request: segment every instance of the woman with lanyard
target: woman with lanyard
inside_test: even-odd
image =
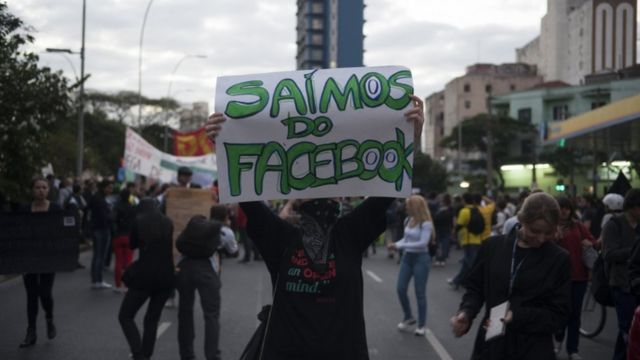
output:
[[[471,271],[464,283],[466,290],[457,314],[450,319],[455,336],[460,337],[468,332],[473,321],[485,304],[485,311],[482,318],[483,326],[479,328],[472,356],[472,360],[485,359],[524,359],[538,360],[555,359],[552,335],[566,327],[570,309],[570,256],[553,241],[557,238],[560,210],[557,200],[545,193],[535,193],[527,198],[517,216],[521,226],[507,236],[498,236],[488,239],[481,247]]]
[[[37,333],[36,329],[37,317],[39,307],[38,302],[40,302],[45,313],[47,333],[48,339],[54,339],[57,333],[53,318],[53,312],[54,304],[52,292],[55,277],[55,273],[27,273],[22,277],[27,295],[27,308],[28,326],[26,336],[19,346],[21,348],[31,347],[37,342]],[[51,202],[47,199],[49,192],[49,184],[47,180],[43,178],[37,178],[32,181],[32,187],[33,201],[24,208],[24,212],[31,213],[61,211],[60,206],[56,203]]]

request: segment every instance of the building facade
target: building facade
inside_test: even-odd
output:
[[[182,108],[179,112],[179,130],[183,132],[194,131],[199,129],[203,127],[209,115],[209,106],[207,102],[194,102],[191,109]]]
[[[580,85],[584,83],[585,76],[624,69],[635,65],[637,61],[637,0],[548,0],[547,14],[542,18],[540,35],[523,47],[516,50],[517,61],[535,65],[546,81],[562,81],[572,85]]]
[[[453,155],[451,151],[446,151],[440,147],[440,141],[451,134],[456,126],[466,119],[482,113],[488,113],[488,100],[490,96],[501,95],[516,91],[530,88],[542,82],[541,77],[537,75],[535,66],[525,64],[512,63],[499,65],[487,64],[477,64],[467,67],[465,75],[458,77],[447,83],[444,90],[433,94],[425,99],[425,124],[422,136],[422,151],[434,158],[440,159],[444,156]]]
[[[297,0],[297,50],[296,61],[298,69],[349,67],[356,67],[363,66],[364,38],[363,32],[364,20],[364,5],[363,0]]]

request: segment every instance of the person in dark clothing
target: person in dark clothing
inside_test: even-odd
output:
[[[135,218],[135,207],[130,202],[131,192],[126,188],[120,191],[118,200],[115,206],[115,235],[113,241],[113,250],[115,255],[114,282],[115,286],[114,290],[119,291],[123,291],[121,284],[122,273],[131,263],[133,255],[129,240],[132,224]]]
[[[587,247],[593,247],[596,242],[590,232],[577,218],[573,202],[567,197],[562,196],[557,198],[561,210],[560,223],[561,234],[558,240],[558,244],[568,252],[570,256],[571,266],[571,310],[568,325],[566,329],[567,337],[566,346],[566,350],[570,360],[581,359],[578,352],[580,334],[579,332],[581,321],[583,299],[586,292],[589,275],[589,270],[585,265],[583,259],[583,249]],[[560,346],[564,339],[565,335],[564,329],[556,335],[555,339],[558,343],[556,347],[558,353],[560,350]]]
[[[175,275],[173,261],[173,244],[172,239],[173,225],[170,219],[160,213],[156,200],[144,198],[138,206],[138,213],[131,227],[130,245],[132,249],[139,248],[139,258],[125,273],[123,280],[129,288],[121,304],[118,317],[122,329],[129,345],[134,360],[140,360],[149,359],[153,353],[158,323],[164,304],[169,297],[175,285]],[[142,339],[135,321],[135,315],[148,299],[149,303],[144,318],[144,329]]]
[[[103,269],[106,257],[107,251],[111,251],[108,247],[111,239],[111,229],[112,217],[110,207],[106,199],[113,191],[113,185],[109,180],[104,180],[99,184],[98,191],[89,203],[89,207],[91,214],[91,228],[93,232],[93,253],[91,267],[92,289],[107,289],[113,286],[103,281]]]
[[[363,305],[362,254],[386,228],[386,210],[394,199],[388,198],[369,197],[346,216],[339,217],[339,202],[333,199],[317,199],[302,201],[299,207],[299,220],[296,224],[287,222],[276,215],[262,202],[248,202],[240,204],[248,219],[248,233],[257,246],[266,264],[273,285],[274,297],[262,350],[262,360],[326,360],[365,360],[369,358],[365,328]],[[418,143],[423,121],[423,104],[420,98],[412,96],[414,106],[405,113],[405,118],[414,123],[414,143]],[[210,140],[215,139],[225,119],[223,114],[217,113],[211,116],[205,127]]]
[[[55,273],[27,273],[23,275],[23,281],[27,295],[27,312],[28,324],[27,333],[24,339],[19,346],[22,348],[33,346],[37,340],[37,333],[36,329],[38,309],[39,300],[45,312],[46,323],[47,327],[47,337],[50,339],[56,338],[57,332],[53,319],[53,312],[54,304],[52,292],[55,277]],[[61,207],[55,202],[48,200],[49,185],[46,179],[38,178],[32,182],[32,187],[33,201],[25,207],[24,211],[29,213],[44,212],[61,211]]]
[[[560,216],[560,209],[555,199],[546,193],[537,193],[528,197],[518,215],[521,226],[507,236],[503,235],[490,238],[482,244],[471,271],[463,284],[466,290],[457,313],[451,320],[454,335],[460,337],[468,332],[472,323],[484,305],[485,310],[481,320],[483,325],[478,331],[471,360],[551,360],[555,358],[552,336],[567,325],[570,309],[570,261],[568,253],[555,244]],[[491,322],[489,318],[491,309],[506,302],[508,311],[501,320],[504,325],[503,335],[487,341],[485,337]]]
[[[453,231],[454,215],[453,209],[451,205],[451,198],[449,194],[443,194],[440,201],[441,202],[438,210],[434,216],[434,225],[437,239],[436,240],[439,248],[434,266],[444,267],[449,256],[449,252],[450,248]]]
[[[72,187],[72,192],[71,194],[63,206],[65,210],[70,211],[74,216],[76,220],[76,228],[77,226],[79,240],[78,245],[84,244],[83,227],[83,221],[84,215],[87,210],[87,203],[85,199],[82,195],[82,186],[79,182],[75,182]],[[80,255],[80,251],[78,251],[77,269],[84,268],[86,267],[82,264],[81,264],[79,259]]]
[[[631,189],[625,196],[623,206],[623,213],[613,217],[606,223],[602,233],[602,251],[608,271],[609,284],[612,288],[618,323],[618,333],[613,358],[615,360],[623,360],[627,359],[628,338],[634,311],[637,305],[635,296],[630,292],[630,280],[628,270],[628,265],[634,245],[638,243],[638,223],[640,219],[640,189]]]

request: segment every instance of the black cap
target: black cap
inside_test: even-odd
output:
[[[192,171],[191,168],[184,166],[182,166],[178,168],[178,175],[187,175],[191,176],[192,175]]]

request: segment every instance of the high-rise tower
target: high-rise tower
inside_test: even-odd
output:
[[[298,69],[349,67],[363,66],[363,43],[364,7],[363,0],[297,0],[297,53],[296,57]]]

